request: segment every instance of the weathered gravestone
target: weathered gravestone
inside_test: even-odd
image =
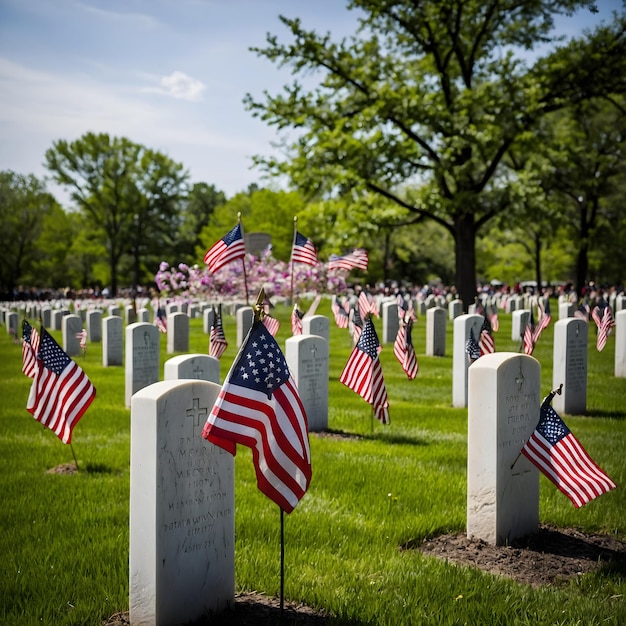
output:
[[[167,354],[178,352],[188,352],[189,348],[189,330],[190,320],[187,314],[180,312],[176,312],[168,315],[167,320]]]
[[[329,351],[328,342],[322,337],[315,335],[299,335],[286,339],[286,345],[285,358],[296,383],[299,395],[307,415],[309,431],[322,431],[328,429],[328,407]]]
[[[94,309],[88,311],[86,319],[87,331],[87,338],[92,343],[100,343],[102,340],[102,311]]]
[[[514,341],[521,341],[522,338],[527,325],[530,319],[530,309],[516,309],[512,314],[512,326],[511,339]]]
[[[127,408],[131,406],[131,399],[134,394],[145,387],[159,381],[160,353],[160,343],[159,330],[151,324],[137,322],[126,327],[125,339],[125,400]]]
[[[134,323],[138,321],[137,316],[137,312],[135,308],[132,304],[129,304],[124,306],[126,325]]]
[[[6,330],[7,334],[12,335],[14,339],[18,337],[18,323],[19,321],[17,312],[8,311],[5,316]]]
[[[552,406],[558,414],[584,414],[586,410],[587,384],[587,369],[588,323],[578,318],[569,318],[555,322],[554,328],[553,365],[553,388],[558,388],[563,384],[562,394],[554,396]]]
[[[81,351],[80,346],[80,337],[79,335],[82,331],[82,320],[80,316],[72,314],[63,316],[62,321],[62,347],[69,357],[79,355]]]
[[[302,318],[302,334],[307,335],[314,335],[322,337],[328,342],[329,340],[329,322],[327,317],[323,315],[309,315]]]
[[[102,334],[103,338],[102,355],[102,363],[104,367],[115,366],[121,366],[123,361],[123,319],[119,316],[109,316],[102,319]]]
[[[247,253],[256,256],[260,256],[272,242],[272,235],[264,232],[253,232],[244,234],[245,248]]]
[[[210,613],[218,613],[234,602],[234,456],[201,438],[202,429],[220,391],[219,385],[207,381],[173,380],[156,383],[140,390],[132,398],[131,415],[129,600],[130,604],[130,623],[134,626],[172,626],[194,622]]]
[[[382,303],[382,342],[385,344],[394,343],[399,329],[399,308],[397,302],[386,301]]]
[[[240,347],[245,339],[253,323],[254,315],[253,308],[249,306],[242,306],[237,309],[235,314],[236,316],[236,346]]]
[[[199,354],[191,354],[181,355],[168,359],[164,365],[164,380],[191,379],[204,380],[220,384],[220,361],[212,356],[197,353]]]
[[[492,545],[505,545],[512,540],[538,531],[539,519],[539,471],[520,451],[533,432],[539,420],[540,404],[540,363],[530,355],[502,352],[483,355],[469,368],[467,508],[467,536],[483,540]]]
[[[431,356],[445,356],[446,344],[446,312],[444,308],[440,307],[436,307],[427,310],[426,315],[426,355]]]
[[[41,311],[41,321],[42,325],[46,328],[51,328],[52,310],[50,306],[42,306]]]
[[[470,337],[470,330],[472,330],[475,340],[478,341],[483,321],[483,317],[480,315],[463,314],[455,318],[453,329],[453,406],[458,408],[467,406],[468,394],[468,369],[470,364],[466,348],[467,342]]]
[[[615,377],[626,378],[626,309],[617,311],[615,318],[616,325],[615,328]]]

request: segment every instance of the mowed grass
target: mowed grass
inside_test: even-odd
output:
[[[370,405],[337,381],[352,349],[349,333],[334,326],[328,300],[323,300],[318,311],[331,319],[329,428],[335,436],[310,435],[313,475],[310,489],[293,513],[285,517],[285,597],[331,612],[330,624],[372,625],[455,624],[626,624],[626,570],[614,569],[583,576],[567,583],[536,589],[473,569],[452,565],[401,546],[415,545],[432,534],[465,531],[466,513],[467,410],[452,408],[452,322],[448,322],[446,357],[425,357],[425,318],[420,318],[413,333],[420,368],[416,380],[408,381],[388,344],[380,356],[389,395],[391,422],[387,427],[373,421]],[[21,348],[0,328],[0,486],[1,498],[0,618],[1,624],[98,625],[112,614],[128,609],[128,549],[130,410],[124,407],[124,367],[102,368],[101,344],[89,344],[86,357],[75,357],[97,387],[97,399],[74,430],[73,448],[81,470],[75,475],[48,474],[46,470],[73,460],[72,450],[34,420],[25,409],[31,381],[21,373]],[[595,349],[595,334],[590,327],[587,415],[562,417],[593,458],[619,486],[579,510],[545,478],[541,477],[540,522],[609,534],[626,541],[626,379],[614,378],[614,336],[601,354]],[[236,458],[236,590],[257,590],[272,596],[280,592],[280,516],[278,507],[257,490],[250,451],[240,446]],[[541,388],[544,395],[552,388],[552,350],[553,326],[545,330],[533,355],[541,362]],[[497,350],[519,352],[519,342],[511,341],[511,316],[500,314],[500,330],[495,336]],[[234,317],[224,316],[224,328],[230,345],[222,360],[222,379],[236,355]],[[199,318],[191,321],[190,352],[207,353],[208,342]],[[274,313],[282,323],[277,339],[281,347],[290,334],[289,307],[278,306]],[[170,355],[161,336],[161,368]],[[380,320],[374,321],[382,337]],[[61,333],[52,333],[61,344]]]

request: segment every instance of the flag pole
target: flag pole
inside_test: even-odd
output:
[[[284,609],[284,575],[285,553],[284,528],[284,511],[281,506],[280,511],[280,620],[282,624]]]
[[[247,276],[245,262],[245,253],[242,257],[242,264],[243,270],[244,284],[246,300],[246,305],[249,306],[249,296],[248,291]],[[241,212],[238,212],[238,221],[240,225],[242,233],[242,236],[244,240],[244,249],[245,247],[245,239],[241,217]]]
[[[294,224],[294,229],[292,245],[291,264],[291,303],[293,307],[294,301],[294,271],[293,252],[296,241],[297,229],[297,216],[294,216],[293,220]]]
[[[561,383],[559,387],[551,391],[542,402],[542,406],[545,404],[550,404],[552,400],[555,395],[561,395],[563,387],[563,383]],[[514,466],[519,459],[522,453],[521,449],[511,466],[512,470]]]
[[[76,456],[71,442],[69,444],[74,460],[77,472],[79,469],[79,468]]]

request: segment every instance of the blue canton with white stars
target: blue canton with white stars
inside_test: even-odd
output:
[[[547,441],[553,445],[568,435],[571,432],[556,412],[550,405],[541,406],[541,418],[536,429],[538,433],[542,435]]]
[[[38,354],[38,358],[42,360],[43,365],[59,376],[67,366],[71,363],[71,359],[66,354],[47,331],[43,328]]]
[[[265,393],[270,397],[274,391],[290,378],[289,368],[284,356],[277,343],[262,323],[256,322],[237,365],[230,378],[231,383]]]
[[[235,241],[242,238],[241,235],[241,227],[238,223],[230,232],[225,235],[222,239],[227,246],[229,246]]]
[[[361,334],[357,343],[357,347],[373,359],[375,359],[378,355],[377,349],[379,345],[378,338],[374,326],[370,319],[368,319]]]

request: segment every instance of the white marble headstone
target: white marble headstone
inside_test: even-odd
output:
[[[616,311],[615,320],[616,324],[615,329],[615,377],[626,378],[626,309]]]
[[[386,301],[382,303],[382,343],[385,344],[394,343],[399,329],[399,308],[396,301]]]
[[[178,352],[188,352],[189,348],[189,332],[190,320],[187,314],[182,312],[174,312],[167,315],[167,354]]]
[[[468,394],[468,369],[470,364],[466,350],[467,341],[470,337],[470,329],[473,330],[475,340],[478,341],[480,334],[480,330],[484,319],[481,315],[471,314],[464,314],[454,318],[453,336],[453,406],[459,408],[467,406]]]
[[[244,341],[253,323],[254,315],[253,308],[249,306],[241,306],[236,311],[236,346],[240,347]]]
[[[164,365],[164,380],[189,379],[204,380],[220,384],[220,361],[214,357],[204,354],[197,353],[181,355],[168,359]]]
[[[131,406],[131,399],[133,394],[147,386],[159,381],[160,357],[160,341],[159,330],[152,324],[137,322],[126,327],[125,338],[125,401],[127,407]]]
[[[285,358],[296,383],[299,395],[307,415],[309,431],[322,431],[328,429],[328,417],[329,395],[328,387],[329,375],[329,351],[328,342],[322,337],[315,335],[299,335],[286,339]]]
[[[587,355],[589,323],[577,318],[568,318],[555,322],[554,327],[553,368],[553,389],[557,388],[563,383],[563,389],[561,394],[554,397],[552,405],[556,412],[560,414],[584,414],[586,410],[587,386]]]
[[[123,319],[119,316],[109,316],[102,319],[102,335],[103,339],[102,354],[102,363],[104,367],[115,366],[121,366],[123,361]]]
[[[86,319],[88,340],[92,343],[100,343],[102,340],[102,312],[97,309],[92,309],[87,312]]]
[[[307,335],[314,335],[323,337],[328,343],[329,339],[329,321],[327,317],[323,315],[319,315],[305,315],[302,320],[302,334]]]
[[[446,348],[446,323],[447,325],[446,310],[442,307],[437,307],[426,310],[426,356],[445,356]]]
[[[530,309],[517,309],[512,312],[512,324],[511,339],[514,341],[521,341],[522,338],[527,325],[530,319]]]
[[[205,381],[175,380],[156,383],[142,389],[133,396],[131,410],[130,513],[130,542],[129,577],[130,623],[134,626],[169,626],[194,622],[210,613],[219,613],[234,602],[235,579],[234,562],[234,456],[201,438],[202,429],[220,391],[220,385]]]
[[[467,526],[467,536],[483,540],[492,545],[505,545],[510,541],[538,531],[539,519],[539,472],[525,456],[519,456],[521,449],[533,432],[539,420],[540,396],[540,363],[531,356],[515,353],[501,352],[481,356],[469,370],[468,425]]]
[[[72,314],[70,315],[65,315],[62,319],[62,333],[63,349],[69,357],[79,355],[81,351],[80,346],[80,339],[79,335],[82,331],[83,326],[81,316]]]

